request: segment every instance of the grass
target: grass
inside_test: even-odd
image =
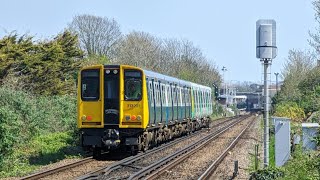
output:
[[[15,149],[12,155],[7,157],[3,163],[6,165],[2,167],[2,171],[0,173],[0,177],[22,176],[31,172],[35,170],[44,165],[56,162],[63,159],[70,158],[78,157],[82,155],[82,151],[75,143],[73,137],[72,132],[57,132],[38,136],[31,140],[28,146],[20,146]]]
[[[279,168],[275,168],[275,147],[274,149],[275,138],[274,133],[270,133],[269,156],[269,167],[264,169],[260,169],[256,171],[254,169],[254,156],[252,156],[250,169],[252,173],[250,174],[255,177],[253,179],[270,179],[293,180],[316,180],[320,179],[320,151],[307,152],[303,152],[301,145],[297,145],[296,150],[291,155],[291,157],[287,163],[283,166]],[[301,125],[297,124],[298,123],[293,123],[291,127],[292,132],[301,133]],[[260,127],[263,131],[263,122]]]
[[[299,145],[296,149],[296,151],[292,154],[292,158],[281,168],[284,170],[285,176],[279,179],[287,180],[304,179],[309,180],[313,180],[320,179],[320,152],[303,152],[301,145]]]
[[[274,134],[270,134],[269,138],[270,137],[269,141],[270,139],[269,148],[269,166],[274,167],[275,167],[275,136]]]

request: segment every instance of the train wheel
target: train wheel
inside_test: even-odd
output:
[[[94,159],[98,159],[101,158],[101,149],[99,148],[94,148],[93,151],[93,157]]]
[[[144,132],[142,140],[142,151],[144,152],[149,149],[149,143],[148,136],[148,132]]]
[[[133,156],[137,154],[138,152],[138,150],[136,146],[130,146],[130,155]]]

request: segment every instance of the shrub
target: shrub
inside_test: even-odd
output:
[[[284,174],[283,170],[282,170],[278,168],[273,167],[269,167],[269,168],[258,170],[250,174],[250,178],[248,179],[253,180],[273,180],[277,178],[285,176],[284,175]]]
[[[59,134],[52,137],[46,137],[48,146],[42,146],[51,151],[58,151],[52,147],[60,148],[59,147],[67,146],[73,143],[72,141],[63,141],[69,144],[53,143],[58,139],[72,139],[73,141],[77,141],[76,130],[77,132],[76,123],[76,97],[67,95],[59,96],[44,96],[34,95],[20,91],[16,91],[8,88],[1,87],[0,90],[0,165],[0,171],[5,172],[11,170],[6,167],[11,167],[21,163],[28,155],[32,154],[31,152],[36,146],[31,147],[32,149],[28,150],[29,145],[36,137],[40,138],[44,135],[48,135],[54,133],[58,133]],[[68,137],[64,134],[60,135],[59,132],[63,133],[68,132]]]
[[[297,103],[293,102],[288,102],[284,103],[281,103],[276,105],[275,111],[274,115],[277,116],[283,117],[287,117],[294,121],[299,122],[301,122],[305,116],[303,109],[298,106]]]

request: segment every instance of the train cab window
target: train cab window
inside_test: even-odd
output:
[[[92,69],[88,70],[83,70],[81,73],[81,97],[83,101],[95,101],[99,100],[100,96],[100,90],[99,92],[100,85],[99,81],[100,83],[99,74],[100,74],[99,69]]]
[[[124,74],[125,78],[125,100],[132,101],[140,101],[142,98],[142,76],[141,71],[135,70],[125,70]]]

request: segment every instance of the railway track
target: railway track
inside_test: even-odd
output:
[[[178,154],[173,152],[166,154],[163,158],[155,157],[158,153],[165,151],[176,144],[186,141],[186,140],[198,135],[198,137],[200,133],[208,134],[203,131],[190,135],[183,137],[169,143],[160,146],[160,147],[150,150],[145,153],[138,154],[138,155],[127,158],[115,163],[110,166],[96,170],[96,171],[86,175],[80,177],[77,179],[115,179],[113,178],[120,179],[136,179],[144,177],[148,174],[156,169],[162,165],[155,167],[153,162],[158,162],[156,163],[162,164],[159,162],[166,163],[173,159],[168,158],[168,154]],[[224,128],[221,128],[214,133],[210,133],[211,136],[214,136],[211,134],[217,134],[224,129],[225,130],[236,124],[234,123],[239,121],[233,121],[234,118],[230,120],[225,120],[222,122],[211,127],[211,129],[215,129],[216,127],[221,126],[225,124]],[[180,152],[182,151],[185,152],[189,151],[190,147],[195,147],[197,143],[192,143],[187,147],[180,149],[173,151]],[[151,159],[151,163],[143,162],[147,159]],[[201,137],[197,138],[201,140]],[[195,141],[199,143],[199,140]],[[169,156],[174,157],[175,155]]]
[[[79,179],[89,179],[101,176],[103,174],[107,171],[111,169],[118,164],[122,164],[122,166],[126,166],[126,164],[137,161],[133,159],[135,159],[148,157],[151,154],[153,154],[163,150],[169,147],[182,142],[186,140],[195,136],[197,136],[201,133],[205,132],[207,130],[202,130],[187,136],[183,137],[162,145],[158,148],[155,148],[151,150],[147,151],[147,153],[142,153],[136,156],[126,158],[121,161],[111,165],[112,166],[106,166],[98,169],[94,171],[92,171],[88,174],[80,177]],[[93,161],[95,161],[92,157],[88,157],[88,158],[83,159],[76,162],[70,163],[66,165],[36,173],[23,177],[20,179],[26,180],[30,180],[44,178],[50,177],[57,174],[65,171],[69,169],[77,167]],[[212,129],[217,128],[233,119],[234,118],[225,118],[223,119],[219,119],[214,121],[212,126],[211,127]]]
[[[243,135],[250,127],[251,126],[254,119],[253,119],[240,133],[229,145],[219,156],[206,170],[198,179],[201,180],[206,180],[210,179],[211,175],[215,172],[216,169],[223,160],[228,154],[228,153],[238,142]]]
[[[172,168],[176,166],[201,149],[227,131],[231,128],[235,126],[239,123],[243,121],[242,120],[247,118],[247,116],[245,116],[240,118],[235,121],[228,124],[224,127],[221,129],[217,131],[215,131],[204,137],[200,140],[190,145],[185,148],[170,155],[164,158],[159,161],[154,163],[149,166],[142,169],[129,177],[130,180],[135,179],[139,179],[143,178],[150,179],[156,179],[161,175],[167,170]]]
[[[44,171],[32,174],[21,178],[21,180],[33,180],[42,178],[68,169],[82,165],[87,163],[90,162],[94,161],[93,157],[89,157],[78,161],[62,166],[52,169],[51,169]]]

